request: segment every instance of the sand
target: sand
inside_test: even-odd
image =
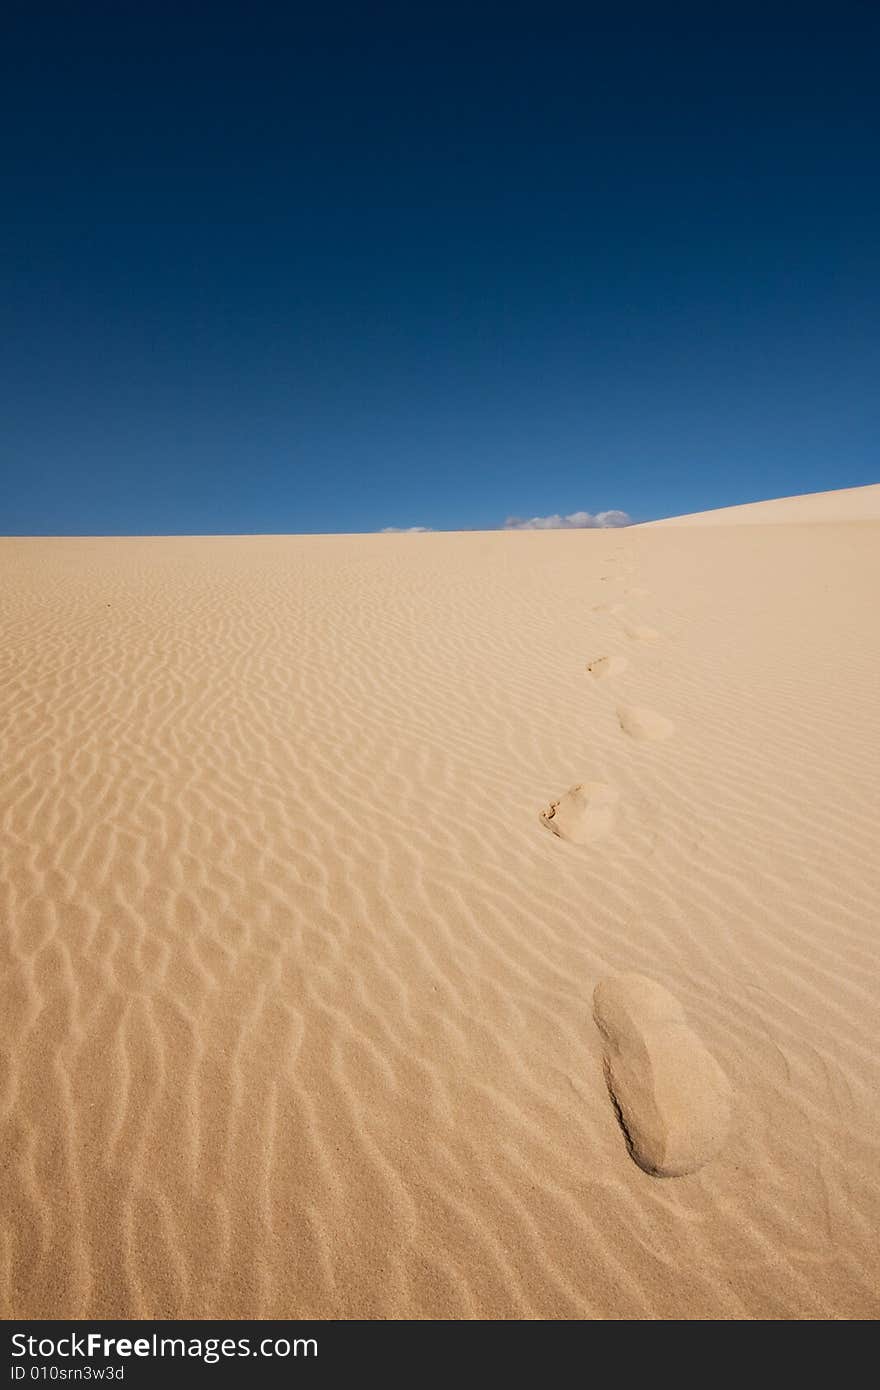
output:
[[[651,979],[635,973],[623,973],[601,980],[594,993],[593,1016],[605,1040],[604,1069],[610,1096],[633,1159],[650,1175],[669,1177],[694,1173],[717,1155],[728,1137],[731,1112],[731,1087],[721,1067],[688,1024],[683,1011],[672,995]]]
[[[0,1289],[5,1317],[159,1317],[846,1318],[880,1314],[880,982],[878,978],[880,750],[880,521],[869,489],[830,498],[773,525],[735,511],[707,526],[581,531],[314,537],[9,540],[0,542],[0,911],[3,951]],[[632,1127],[687,1145],[696,1170],[670,1177],[640,1167],[613,1096],[615,1056]],[[609,1017],[593,1018],[596,986],[634,975],[646,982]],[[542,816],[570,793],[561,835]],[[659,996],[675,1037],[650,1022]]]
[[[653,526],[692,526],[744,524],[817,523],[864,521],[880,521],[880,483],[863,487],[780,498],[769,501],[743,504],[727,508],[672,517],[646,524]]]

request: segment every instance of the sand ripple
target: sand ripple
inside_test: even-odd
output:
[[[876,617],[880,551],[873,525],[433,536],[0,541],[0,910],[3,956],[0,1290],[6,1316],[843,1317],[878,1313],[880,1188],[876,814],[880,790]],[[590,1000],[597,980],[622,970],[643,973],[671,992],[733,1085],[735,1118],[722,1151],[696,1174],[659,1183],[628,1160],[606,1091]],[[614,789],[613,832],[573,844],[542,832],[536,813],[567,788],[595,782]],[[674,727],[674,736],[647,744],[623,732],[618,707],[660,712],[640,730]],[[614,680],[591,681],[584,668],[597,652],[609,657]]]

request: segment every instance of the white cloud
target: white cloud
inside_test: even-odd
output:
[[[523,530],[613,528],[629,525],[631,520],[628,514],[619,510],[608,510],[593,515],[585,511],[574,512],[565,516],[558,514],[528,519],[508,517],[505,522],[505,529]]]
[[[556,514],[528,519],[511,516],[505,520],[503,529],[522,530],[571,529],[597,529],[622,527],[631,524],[631,519],[627,513],[619,510],[608,510],[594,514],[584,511],[580,511],[565,515]],[[427,526],[414,526],[406,527],[388,526],[381,529],[381,534],[421,534],[433,532],[434,528]]]

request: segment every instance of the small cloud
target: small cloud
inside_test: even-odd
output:
[[[564,516],[556,514],[528,519],[509,517],[504,522],[505,529],[524,530],[567,529],[598,529],[622,527],[631,524],[631,519],[627,513],[619,510],[609,510],[594,514],[584,511],[575,512]]]
[[[381,534],[418,534],[431,532],[434,528],[422,526],[402,527],[387,526],[381,529]]]

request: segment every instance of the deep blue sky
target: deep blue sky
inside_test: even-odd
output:
[[[447,9],[421,29],[413,7],[360,6],[318,34],[302,6],[85,3],[5,6],[0,80],[3,210],[0,226],[0,533],[339,531],[397,526],[493,527],[507,516],[622,508],[638,519],[778,495],[878,481],[880,272],[880,5],[722,6],[582,6],[579,23],[557,23],[548,7]]]

